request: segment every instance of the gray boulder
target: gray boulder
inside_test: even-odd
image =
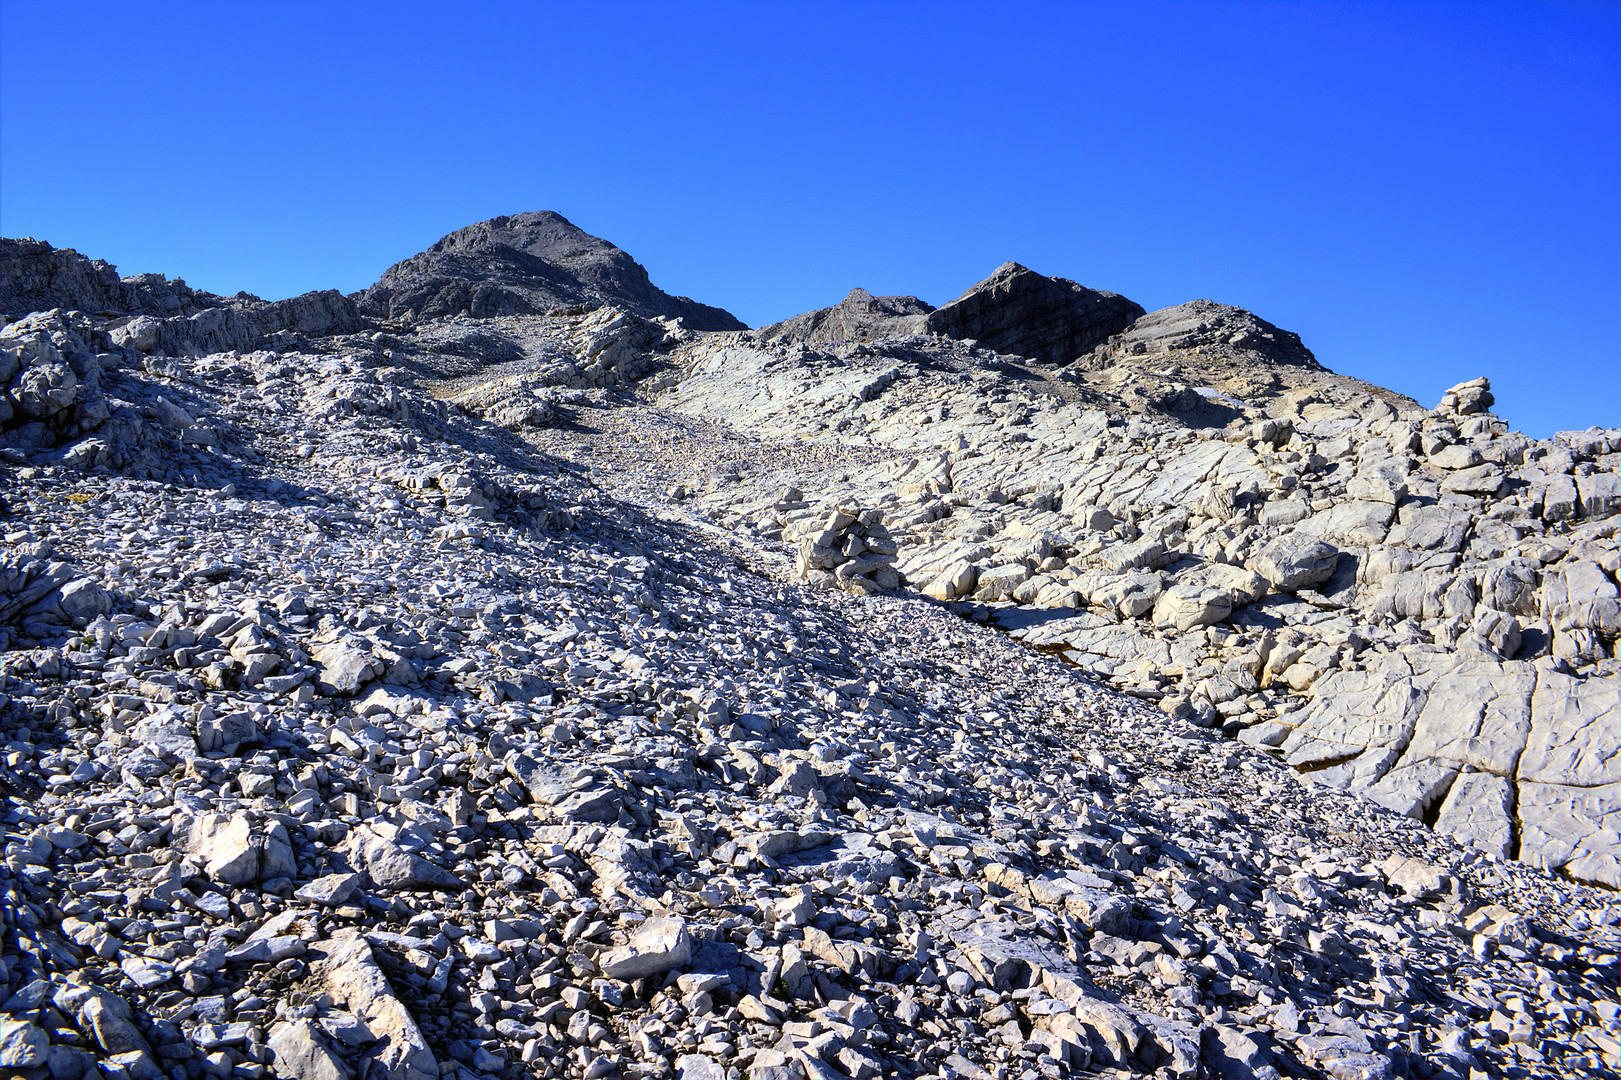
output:
[[[1295,535],[1285,535],[1268,542],[1251,560],[1249,567],[1278,589],[1291,592],[1326,582],[1333,576],[1339,553],[1337,548],[1323,541]]]
[[[43,548],[31,550],[24,548],[0,556],[0,626],[8,625],[41,632],[49,628],[65,626],[83,627],[96,618],[111,612],[111,598],[94,579],[83,576],[70,563],[50,559]]]
[[[1176,585],[1167,589],[1160,596],[1153,611],[1156,624],[1172,626],[1182,631],[1218,622],[1230,615],[1233,607],[1232,596],[1227,590],[1188,585]]]
[[[693,942],[684,922],[681,918],[651,918],[642,923],[626,945],[608,950],[597,959],[605,977],[626,981],[645,978],[685,965],[692,958]]]
[[[352,1074],[339,1055],[335,1053],[318,1027],[308,1019],[276,1024],[270,1031],[268,1045],[274,1055],[277,1075],[292,1080],[347,1080]]]
[[[112,415],[101,386],[103,346],[107,344],[88,318],[76,311],[53,310],[29,314],[0,331],[0,430],[40,423],[47,442],[52,443],[94,431]]]

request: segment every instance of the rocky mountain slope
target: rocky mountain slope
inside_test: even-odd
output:
[[[1434,411],[1319,369],[1292,337],[1242,311],[1201,303],[1132,318],[1062,366],[928,331],[843,341],[810,316],[792,333],[710,332],[610,305],[533,314],[428,317],[204,355],[125,333],[131,311],[35,311],[0,332],[6,387],[0,732],[6,859],[0,877],[0,1061],[24,1077],[718,1077],[1427,1077],[1617,1075],[1616,726],[1616,431],[1527,440],[1496,420],[1483,382],[1460,384]],[[921,314],[893,298],[849,298],[846,327]],[[1277,376],[1255,402],[1213,385],[1227,371]],[[1093,380],[1123,365],[1154,389]]]
[[[423,252],[390,267],[377,282],[355,299],[366,314],[385,319],[430,319],[463,314],[478,317],[520,314],[546,314],[550,309],[610,302],[643,317],[680,317],[694,330],[741,330],[744,325],[724,310],[666,294],[650,283],[646,270],[616,246],[582,231],[555,212],[538,212],[499,217],[447,234]]]

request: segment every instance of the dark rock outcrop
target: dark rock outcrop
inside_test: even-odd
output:
[[[959,339],[975,339],[981,345],[999,352],[1021,355],[1047,364],[1066,364],[1124,330],[1145,312],[1141,306],[1117,294],[1091,289],[1063,278],[1049,278],[1010,261],[958,298],[927,315],[927,331]]]
[[[1100,344],[1081,360],[1083,366],[1094,371],[1129,358],[1161,354],[1176,350],[1200,349],[1223,355],[1245,355],[1266,363],[1297,366],[1319,370],[1323,369],[1297,334],[1280,328],[1246,310],[1207,300],[1197,300],[1142,315],[1119,333]]]
[[[230,304],[260,304],[265,303],[247,292],[228,298],[191,288],[181,279],[170,280],[161,274],[148,273],[120,279],[115,266],[101,259],[91,259],[71,248],[57,248],[40,240],[0,238],[0,309],[8,323],[34,311],[73,310],[96,315],[144,315],[160,319],[194,314],[205,309]]]
[[[1146,314],[1077,360],[1067,375],[1101,392],[1114,394],[1136,410],[1166,412],[1195,427],[1225,426],[1247,405],[1277,413],[1327,419],[1336,414],[1374,416],[1417,409],[1417,402],[1389,390],[1329,371],[1319,363],[1297,334],[1280,328],[1244,309],[1207,300],[1197,300]]]
[[[873,341],[882,338],[927,332],[927,316],[936,309],[915,296],[874,296],[859,287],[854,289],[838,305],[809,312],[761,328],[756,332],[762,340],[779,340],[791,342]]]
[[[0,308],[7,323],[34,311],[59,309],[99,313],[129,311],[130,291],[120,279],[114,266],[102,260],[92,260],[72,249],[58,249],[43,240],[0,238]]]
[[[743,330],[746,326],[725,310],[665,293],[652,284],[645,269],[615,245],[584,232],[558,214],[547,211],[498,217],[448,234],[421,253],[390,267],[376,284],[355,297],[362,312],[377,318],[414,320],[459,315],[482,317],[546,313],[557,308],[611,302],[644,317],[680,317],[691,330]]]
[[[281,301],[265,301],[244,291],[228,298],[191,288],[182,280],[151,273],[120,279],[113,264],[91,259],[74,250],[31,239],[0,239],[0,266],[4,283],[0,293],[6,323],[16,321],[31,313],[55,310],[72,311],[117,320],[106,325],[114,346],[175,355],[249,349],[288,342],[299,337],[351,333],[364,325],[353,301],[334,290],[313,292]]]

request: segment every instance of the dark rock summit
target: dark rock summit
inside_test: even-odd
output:
[[[936,309],[915,296],[874,296],[860,287],[854,289],[838,305],[805,313],[759,329],[757,333],[762,339],[795,342],[869,341],[892,336],[927,333],[927,316]]]
[[[1060,375],[1100,405],[1133,414],[1170,416],[1194,428],[1225,427],[1249,407],[1295,414],[1307,409],[1325,419],[1353,400],[1350,412],[1415,409],[1418,403],[1383,388],[1333,373],[1321,365],[1297,335],[1238,307],[1200,299],[1149,313],[1127,298],[1036,273],[1010,261],[956,300],[937,309],[914,296],[874,296],[857,287],[842,302],[757,329],[756,336],[765,344],[836,345],[910,336],[927,336],[971,342],[986,349],[1065,369]]]
[[[1046,277],[1009,261],[958,298],[927,315],[927,331],[958,339],[976,339],[980,345],[1000,352],[1017,354],[1049,364],[1065,364],[1119,333],[1145,312],[1139,304],[1117,294],[1088,288],[1066,279]]]
[[[557,308],[610,302],[644,317],[681,317],[689,328],[699,330],[742,330],[745,325],[722,309],[667,294],[652,284],[645,269],[617,246],[582,231],[556,212],[542,211],[494,218],[448,234],[424,251],[389,268],[377,283],[356,297],[362,312],[378,318],[414,320],[459,315],[479,317],[543,314]]]
[[[1126,329],[1145,309],[1117,294],[1090,289],[1063,278],[1049,278],[1010,261],[953,301],[937,309],[914,296],[873,296],[859,287],[833,307],[811,311],[757,330],[762,339],[789,342],[873,341],[885,337],[922,334],[974,340],[986,348],[1056,365],[1066,364]]]

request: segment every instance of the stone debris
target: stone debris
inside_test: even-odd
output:
[[[1199,426],[1091,408],[1061,381],[1036,390],[1007,379],[977,347],[918,336],[820,347],[706,339],[677,346],[689,373],[657,401],[681,413],[726,413],[744,431],[814,440],[835,438],[890,452],[861,469],[761,468],[696,496],[711,521],[769,540],[792,539],[847,506],[871,507],[884,514],[899,579],[934,600],[978,605],[963,611],[1067,659],[1117,688],[1280,756],[1313,779],[1441,826],[1492,851],[1620,887],[1611,798],[1621,774],[1613,739],[1585,735],[1591,722],[1621,731],[1614,710],[1621,678],[1614,650],[1621,619],[1614,489],[1621,432],[1568,433],[1534,443],[1491,416],[1485,382],[1459,384],[1434,412],[1402,406],[1325,372],[1309,355],[1275,363],[1342,403],[1334,412],[1282,395],[1273,410],[1299,405],[1299,413],[1250,419],[1252,407],[1221,428]],[[1543,769],[1531,733],[1558,731],[1584,749],[1583,767]],[[1446,485],[1483,461],[1497,472],[1489,486],[1467,492]],[[832,558],[799,542],[802,574]],[[1537,682],[1582,687],[1579,706],[1568,692],[1528,693]],[[933,366],[899,364],[923,351]],[[754,371],[769,395],[747,392]]]
[[[1615,432],[1526,440],[1494,420],[1485,383],[1463,384],[1426,413],[1325,372],[1280,331],[1210,306],[1105,331],[1072,379],[941,333],[848,342],[812,318],[780,341],[688,329],[605,294],[591,310],[486,310],[445,283],[368,299],[399,321],[237,353],[166,354],[141,309],[92,265],[60,279],[97,303],[23,318],[3,338],[67,368],[96,349],[106,411],[6,425],[1,566],[0,1065],[23,1077],[257,1078],[780,1077],[1500,1077],[1618,1075],[1620,908],[1613,895],[1617,838]],[[1087,380],[1194,352],[1238,378],[1272,351],[1274,415],[1194,394],[1236,425],[1196,429]],[[543,387],[554,419],[503,424],[500,402]],[[846,326],[931,313],[847,301]],[[69,381],[57,370],[7,399],[36,407]],[[1485,464],[1501,476],[1455,492],[1442,481]]]

